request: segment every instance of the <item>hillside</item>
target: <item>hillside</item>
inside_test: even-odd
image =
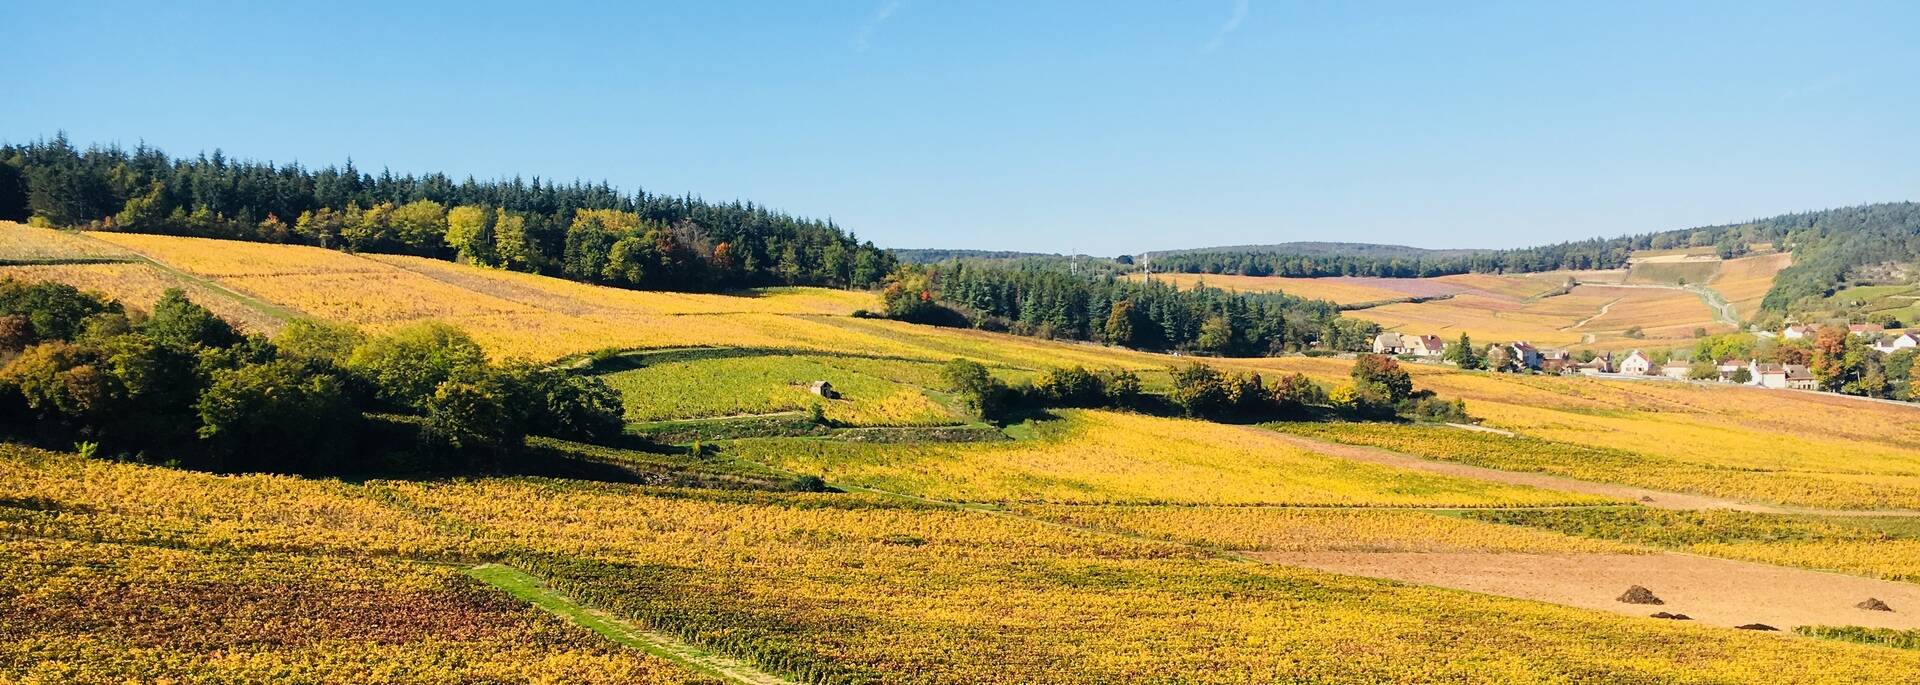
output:
[[[1292,243],[1158,252],[1154,270],[1192,273],[1295,277],[1427,277],[1472,273],[1527,273],[1637,268],[1642,283],[1706,283],[1718,270],[1706,263],[1778,250],[1792,254],[1792,265],[1783,269],[1760,302],[1751,301],[1746,283],[1736,299],[1748,302],[1742,318],[1750,318],[1762,311],[1815,318],[1835,313],[1820,300],[1849,285],[1896,285],[1909,283],[1920,268],[1920,204],[1900,202],[1822,210],[1733,223],[1530,247],[1450,253],[1392,246],[1362,246],[1340,243]]]
[[[613,468],[444,478],[392,473],[346,480],[204,473],[14,445],[0,446],[0,521],[9,527],[9,578],[7,674],[59,669],[95,680],[301,678],[351,680],[363,663],[401,674],[578,682],[1120,682],[1163,677],[1225,685],[1250,672],[1345,683],[1559,673],[1611,678],[1904,682],[1920,671],[1920,657],[1908,650],[1734,630],[1740,623],[1920,631],[1911,613],[1854,610],[1857,594],[1917,606],[1920,407],[1751,388],[1479,373],[1421,364],[1407,369],[1415,386],[1464,401],[1486,430],[1379,420],[1224,422],[1136,410],[1060,407],[1002,422],[983,422],[944,375],[952,357],[979,360],[994,378],[1019,385],[1071,365],[1136,372],[1150,397],[1172,392],[1185,357],[850,316],[878,297],[865,291],[778,287],[728,295],[629,290],[409,256],[352,254],[312,247],[117,233],[69,233],[0,224],[0,276],[77,282],[145,308],[155,287],[187,287],[190,298],[268,334],[311,316],[380,333],[439,318],[467,328],[491,356],[559,360],[614,389],[625,411],[625,437],[593,444],[533,437],[539,453]],[[1201,360],[1221,372],[1350,384],[1351,359],[1294,357]],[[1473,297],[1526,299],[1552,283],[1475,275],[1446,280]],[[1651,608],[1614,602],[1624,583],[1647,584],[1694,622],[1648,619]],[[808,392],[815,380],[831,380],[837,399]],[[792,492],[811,475],[830,491]]]
[[[1434,249],[1395,245],[1360,243],[1300,241],[1283,243],[1190,248],[1144,252],[1136,257],[1144,261],[1170,256],[1199,253],[1256,253],[1315,256],[1348,256],[1384,259],[1443,258],[1468,256],[1492,251],[1477,249]]]

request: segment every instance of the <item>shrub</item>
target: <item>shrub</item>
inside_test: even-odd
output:
[[[306,373],[303,365],[289,361],[279,361],[217,372],[196,405],[201,424],[197,434],[206,441],[215,466],[224,469],[311,472],[334,469],[351,446],[351,436],[357,432],[359,417],[338,377]]]
[[[481,347],[463,332],[443,323],[429,322],[401,329],[389,335],[368,340],[356,347],[347,360],[347,368],[358,378],[369,386],[377,400],[396,408],[421,410],[435,393],[438,386],[460,369],[485,364],[485,355]]]
[[[1099,407],[1107,401],[1100,379],[1083,367],[1076,366],[1065,368],[1053,368],[1042,372],[1034,383],[1034,392],[1046,406],[1063,407]]]

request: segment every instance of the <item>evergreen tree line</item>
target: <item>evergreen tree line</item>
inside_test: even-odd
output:
[[[776,284],[871,287],[893,267],[894,257],[828,222],[795,217],[750,203],[710,203],[695,197],[619,192],[603,182],[563,184],[534,180],[458,181],[439,173],[422,175],[368,174],[348,164],[316,169],[226,158],[221,152],[177,160],[150,146],[77,149],[62,135],[47,141],[0,147],[0,218],[56,226],[300,244],[359,251],[411,253],[599,283],[651,289],[722,289]]]
[[[296,319],[274,340],[239,333],[233,326],[171,289],[144,316],[64,284],[0,280],[0,432],[91,455],[164,454],[187,466],[217,470],[311,473],[502,468],[526,457],[525,438],[534,435],[600,441],[620,435],[624,413],[619,395],[602,380],[524,363],[491,364],[475,341],[445,324],[425,324],[370,338],[351,328]]]
[[[1886,203],[1786,215],[1740,223],[1560,243],[1543,246],[1462,254],[1373,256],[1353,254],[1298,254],[1254,248],[1191,251],[1152,256],[1153,270],[1193,273],[1299,277],[1361,276],[1392,277],[1426,277],[1466,273],[1492,273],[1625,268],[1632,251],[1712,247],[1723,259],[1744,256],[1755,243],[1767,243],[1793,249],[1796,264],[1789,278],[1797,283],[1777,291],[1766,307],[1777,311],[1810,293],[1829,291],[1852,268],[1884,259],[1913,259],[1920,250],[1912,241],[1920,227],[1920,211],[1914,203]]]
[[[1203,286],[1181,290],[1163,282],[1125,280],[1108,273],[1077,273],[1050,263],[998,263],[982,261],[958,261],[934,265],[901,267],[883,292],[890,316],[906,320],[963,325],[1049,338],[1095,341],[1137,349],[1186,351],[1226,356],[1260,356],[1308,348],[1339,318],[1335,304],[1273,293],[1237,293]]]
[[[1849,284],[1850,276],[1861,267],[1893,263],[1907,264],[1910,271],[1920,260],[1920,203],[1904,202],[1877,204],[1773,217],[1747,225],[1777,244],[1792,247],[1793,264],[1780,272],[1761,306],[1763,310],[1785,313],[1814,308],[1811,301],[1822,299]]]

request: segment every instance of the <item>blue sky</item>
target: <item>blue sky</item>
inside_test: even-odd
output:
[[[1620,2],[1592,3],[1293,3],[1223,0],[992,3],[930,0],[636,3],[100,3],[0,2],[9,49],[0,58],[0,140],[23,141],[65,130],[79,142],[147,142],[179,155],[222,147],[231,156],[322,165],[352,157],[362,168],[610,181],[624,188],[752,200],[806,215],[827,216],[884,246],[1022,249],[1110,254],[1174,247],[1302,240],[1386,242],[1431,247],[1497,247],[1724,222],[1785,212],[1920,196],[1920,3]]]

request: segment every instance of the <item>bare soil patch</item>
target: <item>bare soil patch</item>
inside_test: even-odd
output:
[[[1730,627],[1759,624],[1787,629],[1802,625],[1848,625],[1900,629],[1920,629],[1920,613],[1876,611],[1858,608],[1862,597],[1880,598],[1895,606],[1920,606],[1920,585],[1672,553],[1644,554],[1382,553],[1310,552],[1253,554],[1266,561],[1345,574],[1384,578],[1644,617],[1650,616],[1648,605],[1619,602],[1622,587],[1643,586],[1664,601],[1660,609],[1706,624]]]

